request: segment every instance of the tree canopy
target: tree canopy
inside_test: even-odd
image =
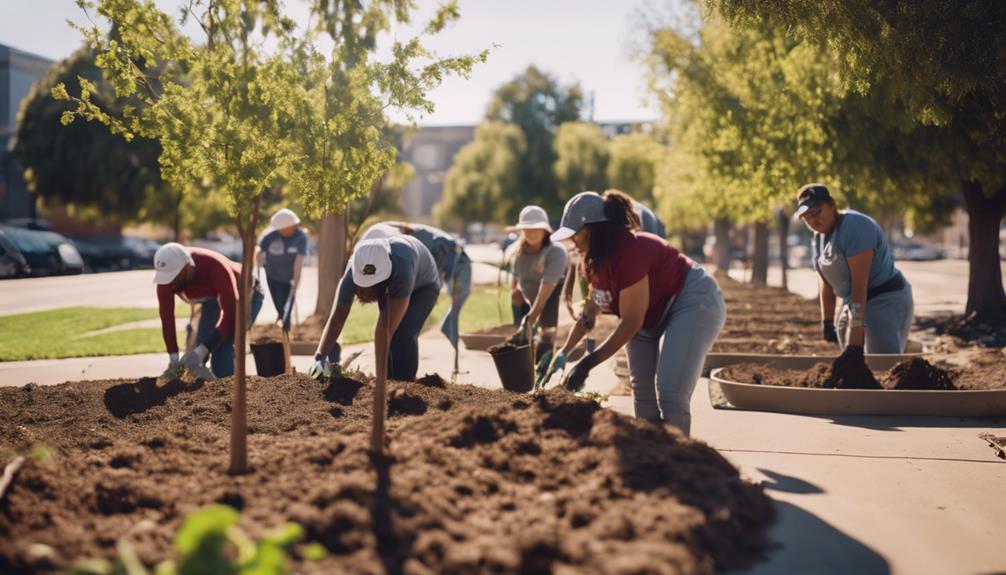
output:
[[[553,76],[530,65],[523,73],[496,89],[492,96],[486,115],[486,120],[512,123],[519,127],[526,143],[518,168],[518,200],[514,203],[517,207],[529,204],[540,205],[550,212],[562,208],[566,198],[561,197],[557,189],[553,169],[556,157],[553,145],[554,132],[562,123],[580,120],[583,103],[583,94],[578,84],[564,86]]]
[[[589,190],[600,192],[608,187],[606,171],[610,154],[608,137],[597,124],[581,122],[568,122],[560,125],[556,131],[553,145],[556,157],[553,168],[557,192],[561,200],[566,200],[581,192]]]

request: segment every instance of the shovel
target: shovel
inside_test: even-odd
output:
[[[294,290],[292,286],[290,293],[284,306],[284,312],[282,317],[278,319],[281,328],[285,365],[285,373],[288,375],[292,374],[291,350],[290,335],[285,328],[290,315],[294,299]]]

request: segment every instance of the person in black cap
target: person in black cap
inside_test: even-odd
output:
[[[814,233],[812,244],[813,266],[820,276],[820,299],[824,339],[841,345],[843,361],[863,361],[863,353],[892,354],[903,353],[912,323],[914,305],[911,286],[897,268],[884,232],[874,219],[851,209],[840,211],[824,184],[806,184],[799,190],[797,214]],[[841,298],[842,305],[837,307],[837,298]]]

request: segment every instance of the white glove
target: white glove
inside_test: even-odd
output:
[[[177,352],[169,353],[169,365],[165,371],[162,374],[161,378],[168,381],[176,379],[180,375],[179,373],[182,367],[179,361],[179,357]]]
[[[323,378],[330,379],[341,375],[341,367],[337,364],[332,364],[326,356],[319,353],[315,355],[315,360],[308,371],[308,375],[313,378],[319,380]]]
[[[209,353],[208,349],[204,344],[200,344],[193,350],[184,355],[181,360],[181,365],[187,369],[194,370],[203,365]]]

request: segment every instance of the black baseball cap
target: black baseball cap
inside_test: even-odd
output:
[[[830,204],[834,202],[827,188],[822,184],[815,183],[805,185],[799,189],[797,201],[798,207],[795,215],[801,216],[807,211],[815,208],[824,203]]]

